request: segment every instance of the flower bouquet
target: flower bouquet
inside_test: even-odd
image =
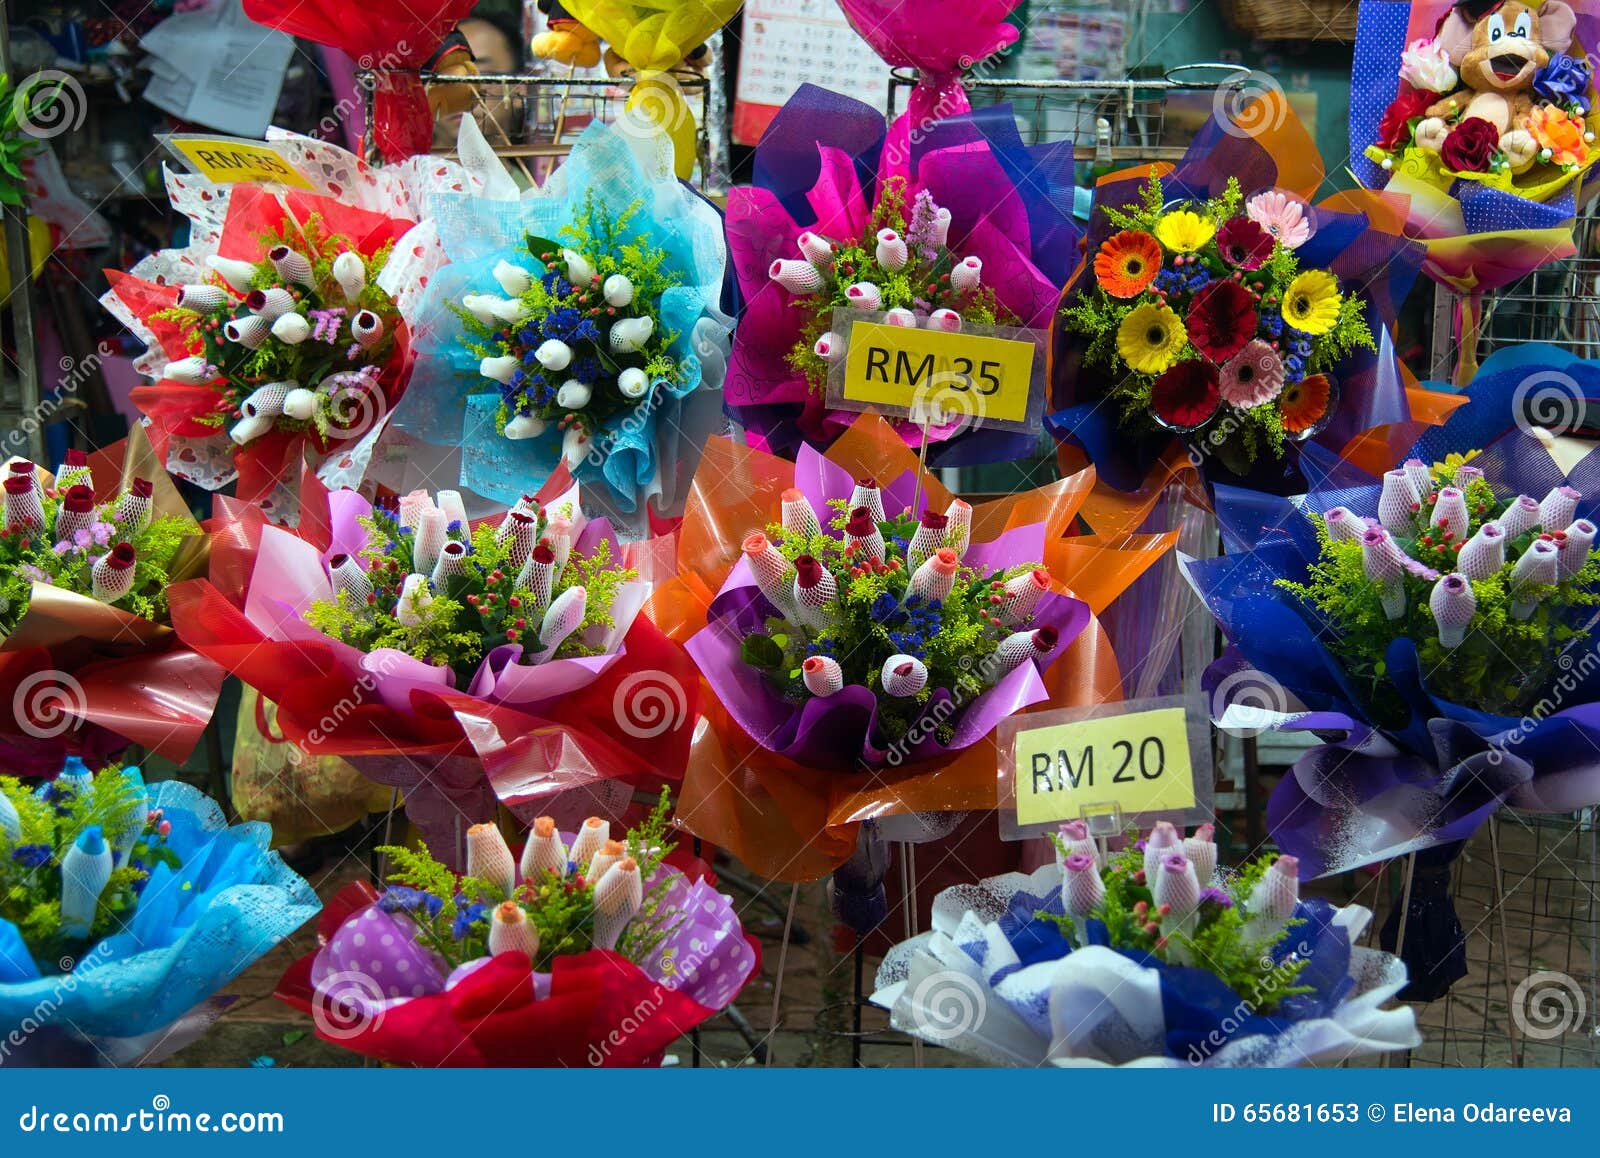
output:
[[[826,405],[828,367],[844,353],[832,326],[835,309],[879,311],[889,323],[954,331],[973,325],[1046,327],[1061,285],[1077,261],[1079,232],[1072,219],[1071,149],[1056,145],[1023,148],[1008,113],[955,119],[918,133],[916,152],[897,156],[885,142],[881,115],[865,104],[807,85],[800,88],[767,129],[758,148],[754,184],[729,192],[727,240],[743,301],[725,393],[730,412],[761,448],[792,456],[802,442],[826,447],[851,423],[854,414]],[[958,465],[1018,458],[1033,451],[1032,436],[984,429],[981,414],[929,427],[907,421],[898,428],[912,447],[928,439],[932,465]]]
[[[566,789],[626,795],[625,780],[659,782],[680,777],[694,719],[694,687],[689,660],[638,613],[651,589],[653,545],[620,546],[607,521],[583,518],[576,486],[555,495],[527,496],[502,516],[470,522],[456,492],[410,493],[395,506],[374,506],[350,490],[322,494],[315,519],[298,533],[266,526],[252,508],[221,498],[213,525],[212,578],[181,584],[171,592],[174,621],[184,639],[276,703],[281,733],[310,755],[341,755],[371,779],[404,791],[406,810],[435,848],[459,851],[459,826],[492,818],[498,801],[524,811]]]
[[[1007,716],[1025,708],[1119,697],[1119,682],[1094,615],[1170,545],[1171,535],[1063,537],[1093,484],[1092,472],[997,502],[972,506],[948,494],[881,418],[865,415],[825,454],[804,446],[793,464],[719,438],[709,443],[679,538],[679,582],[656,595],[651,612],[686,643],[712,693],[701,698],[710,726],[698,733],[682,796],[683,823],[769,877],[812,880],[839,866],[853,850],[861,818],[994,807],[994,727]]]
[[[671,139],[671,168],[677,178],[687,181],[694,175],[699,139],[695,118],[673,73],[693,50],[735,17],[740,7],[739,0],[564,0],[563,6],[573,18],[607,42],[610,52],[634,73],[624,108],[625,117],[635,118],[639,125],[660,128]]]
[[[666,793],[651,817],[615,841],[605,820],[592,816],[575,832],[561,832],[552,817],[536,818],[519,858],[514,858],[498,828],[487,824],[470,829],[465,874],[458,878],[423,849],[385,848],[395,867],[381,895],[363,883],[344,889],[322,921],[323,947],[294,964],[279,985],[278,997],[313,1016],[320,1036],[371,1058],[422,1066],[622,1066],[659,1064],[668,1044],[730,1004],[756,968],[758,950],[742,930],[729,898],[704,879],[692,880],[664,862],[674,846],[667,840]]]
[[[99,762],[133,742],[180,762],[188,757],[213,711],[224,674],[215,665],[182,646],[168,624],[167,589],[172,582],[204,571],[204,538],[138,429],[129,440],[91,456],[72,450],[54,475],[18,458],[6,465],[0,517],[0,695],[14,707],[0,724],[0,748],[9,767],[28,776],[52,775],[69,749]]]
[[[134,389],[132,399],[147,415],[153,443],[176,476],[213,490],[237,478],[239,495],[287,518],[294,513],[282,480],[298,478],[301,458],[308,448],[320,464],[335,451],[348,451],[376,432],[405,387],[412,365],[409,323],[430,273],[441,259],[433,226],[420,211],[422,190],[438,186],[469,187],[460,166],[427,158],[378,172],[333,145],[286,136],[273,142],[305,186],[278,192],[251,184],[217,185],[195,175],[168,174],[169,198],[193,222],[188,247],[154,253],[125,274],[112,271],[103,304],[149,346],[137,366],[157,382]]]
[[[1360,14],[1350,116],[1353,173],[1364,185],[1409,197],[1407,231],[1427,245],[1427,275],[1462,295],[1457,385],[1467,385],[1477,367],[1476,346],[1482,295],[1575,252],[1572,230],[1575,207],[1587,199],[1583,186],[1599,153],[1594,144],[1596,90],[1589,49],[1600,41],[1600,26],[1588,4],[1484,0],[1408,4],[1390,0],[1366,0]]]
[[[1358,906],[1338,908],[1319,898],[1300,898],[1294,857],[1264,857],[1236,872],[1219,871],[1210,824],[1186,839],[1167,821],[1122,851],[1103,856],[1081,821],[1072,821],[1056,837],[1059,859],[1027,876],[1015,873],[944,891],[933,902],[933,931],[892,948],[880,969],[873,1002],[890,1010],[893,1027],[997,1065],[1255,1067],[1330,1064],[1421,1044],[1411,1008],[1381,1009],[1405,982],[1406,968],[1396,958],[1358,944],[1371,913]]]
[[[109,768],[93,775],[82,762],[70,757],[56,779],[32,791],[10,777],[0,777],[0,1017],[14,1030],[0,1046],[0,1065],[126,1065],[158,1061],[198,1038],[229,1002],[212,996],[319,910],[315,893],[268,848],[270,834],[262,824],[228,827],[219,806],[180,781],[146,786],[137,768]]]
[[[1390,338],[1396,310],[1420,265],[1421,249],[1397,236],[1398,224],[1377,196],[1347,193],[1315,207],[1308,200],[1322,176],[1311,139],[1278,94],[1262,98],[1230,121],[1212,119],[1170,174],[1136,170],[1103,178],[1096,192],[1087,259],[1066,287],[1053,338],[1052,384],[1057,411],[1047,418],[1058,437],[1082,447],[1109,484],[1135,490],[1175,433],[1205,476],[1250,477],[1265,490],[1295,485],[1298,449],[1313,440],[1334,449],[1371,428],[1410,418],[1402,375]]]
[[[1564,473],[1534,434],[1505,429],[1507,409],[1534,374],[1587,382],[1586,392],[1600,398],[1598,368],[1549,347],[1528,346],[1489,359],[1470,403],[1420,441],[1401,465],[1378,479],[1330,457],[1316,489],[1304,496],[1282,500],[1218,489],[1217,509],[1231,553],[1221,559],[1187,562],[1188,576],[1228,634],[1232,647],[1208,672],[1215,718],[1223,729],[1278,727],[1338,736],[1305,753],[1272,794],[1267,817],[1274,839],[1316,876],[1418,850],[1463,841],[1502,803],[1537,811],[1567,811],[1600,802],[1600,766],[1590,742],[1600,734],[1594,703],[1600,695],[1590,636],[1600,571],[1596,558],[1595,456]]]
[[[430,151],[433,141],[434,118],[420,74],[458,23],[472,12],[474,0],[426,0],[401,6],[353,4],[342,0],[245,0],[244,11],[253,22],[335,49],[372,70],[373,131],[376,144],[386,162],[399,162]]]
[[[677,183],[659,157],[646,167],[619,130],[591,125],[546,188],[516,201],[456,197],[440,208],[441,237],[451,263],[432,281],[417,342],[424,361],[395,423],[419,439],[463,447],[462,482],[476,492],[509,503],[516,500],[520,479],[544,480],[562,461],[599,501],[643,524],[642,502],[653,497],[664,512],[680,501],[678,471],[692,469],[695,430],[717,415],[714,395],[726,367],[727,327],[717,307],[724,267],[719,221],[714,209]]]

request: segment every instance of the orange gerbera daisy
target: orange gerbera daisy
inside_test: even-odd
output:
[[[1299,434],[1316,426],[1327,414],[1332,394],[1332,383],[1325,374],[1313,374],[1296,383],[1287,383],[1278,399],[1280,416],[1284,429],[1291,434]]]
[[[1135,297],[1151,284],[1162,268],[1162,250],[1158,240],[1145,232],[1124,230],[1112,236],[1102,243],[1094,258],[1094,272],[1101,287],[1112,296],[1125,299]]]
[[[1557,165],[1581,165],[1586,161],[1588,152],[1584,140],[1585,125],[1582,121],[1553,106],[1536,106],[1530,113],[1529,129],[1539,146],[1551,152],[1550,160]]]

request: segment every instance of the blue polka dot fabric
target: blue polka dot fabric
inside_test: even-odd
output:
[[[1359,10],[1352,79],[1349,120],[1351,169],[1363,186],[1380,189],[1387,181],[1387,174],[1376,164],[1364,156],[1364,149],[1376,140],[1382,116],[1397,94],[1399,87],[1398,73],[1411,14],[1411,5],[1403,0],[1362,0]]]

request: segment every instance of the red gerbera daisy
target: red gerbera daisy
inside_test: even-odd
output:
[[[1186,326],[1190,340],[1199,351],[1213,363],[1220,364],[1239,352],[1253,337],[1258,324],[1252,295],[1240,285],[1232,281],[1216,280],[1201,288],[1194,296],[1190,305]]]
[[[1260,268],[1272,254],[1273,237],[1254,221],[1247,217],[1242,216],[1229,221],[1219,230],[1216,240],[1221,255],[1228,264],[1241,270],[1252,271]]]
[[[1194,430],[1210,419],[1216,412],[1221,402],[1217,369],[1204,361],[1188,360],[1177,364],[1159,376],[1151,387],[1151,409],[1159,422],[1181,432]]]

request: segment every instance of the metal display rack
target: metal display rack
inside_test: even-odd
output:
[[[634,83],[633,77],[521,74],[442,75],[424,71],[421,76],[424,85],[467,85],[477,90],[475,104],[466,115],[481,115],[485,136],[496,154],[542,180],[566,156],[585,127],[594,122],[614,123],[622,112]],[[712,97],[716,69],[704,74],[683,68],[666,73],[677,86],[696,120],[696,156],[701,188],[720,188],[726,185],[726,148],[713,148],[712,137],[726,138],[726,123]],[[369,161],[375,161],[374,102],[365,101],[365,137]],[[360,74],[365,91],[372,91],[370,72]],[[436,148],[435,153],[450,156],[454,147]]]
[[[1048,79],[968,78],[964,83],[974,109],[1010,104],[1026,144],[1063,140],[1075,141],[1075,157],[1080,161],[1120,168],[1147,162],[1180,159],[1188,140],[1204,118],[1182,133],[1176,108],[1186,98],[1207,113],[1229,91],[1241,91],[1254,74],[1241,66],[1216,63],[1200,63],[1175,67],[1159,77],[1117,81]],[[902,92],[915,86],[915,70],[899,68],[892,71],[888,94],[888,116],[893,120],[902,101]]]

